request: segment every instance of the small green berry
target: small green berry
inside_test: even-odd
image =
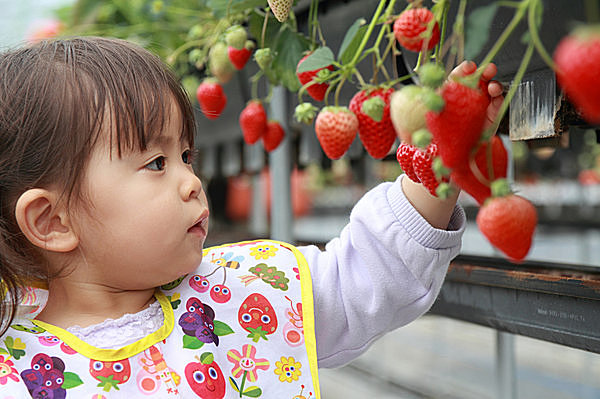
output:
[[[440,65],[433,63],[428,63],[423,65],[419,68],[418,73],[421,85],[435,89],[441,86],[445,79],[445,70]]]
[[[318,110],[312,103],[306,102],[300,104],[296,106],[294,114],[295,119],[299,122],[308,124],[310,125],[314,119]]]

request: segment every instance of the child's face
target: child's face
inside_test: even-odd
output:
[[[83,185],[87,211],[75,212],[74,216],[80,239],[80,245],[87,264],[86,271],[90,277],[108,286],[123,289],[146,289],[167,283],[195,269],[201,261],[203,246],[208,227],[208,212],[207,200],[200,181],[192,170],[189,144],[180,141],[181,124],[178,110],[173,107],[166,129],[158,140],[149,144],[146,151],[125,151],[119,159],[115,148],[109,149],[108,138],[96,146],[89,163]]]

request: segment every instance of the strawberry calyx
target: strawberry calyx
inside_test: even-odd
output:
[[[596,24],[594,25],[581,25],[576,27],[572,32],[570,36],[575,38],[581,41],[587,41],[596,38],[600,38],[600,25]]]
[[[412,142],[416,147],[420,148],[424,148],[428,146],[431,142],[432,140],[432,135],[427,129],[423,128],[412,133]]]
[[[445,106],[445,102],[442,96],[440,95],[432,89],[428,87],[423,87],[419,95],[420,98],[428,109],[435,112],[441,112]]]
[[[418,70],[418,74],[420,82],[423,86],[435,89],[441,86],[445,79],[445,72],[444,68],[437,64],[433,63],[428,63],[421,66]]]
[[[383,119],[384,111],[386,104],[384,100],[379,96],[373,96],[362,103],[361,111],[372,119],[376,122],[379,122]]]
[[[512,194],[512,190],[509,183],[507,179],[501,178],[493,181],[490,186],[492,197],[503,197]]]
[[[446,199],[453,195],[455,191],[454,187],[450,184],[446,182],[441,182],[438,186],[435,191],[436,192],[436,196],[441,199]]]

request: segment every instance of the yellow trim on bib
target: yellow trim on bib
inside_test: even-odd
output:
[[[95,347],[85,342],[66,330],[39,320],[30,320],[36,325],[43,328],[57,337],[67,344],[74,350],[88,358],[101,361],[117,361],[129,358],[143,351],[153,345],[167,338],[171,333],[174,327],[174,313],[170,301],[161,291],[157,290],[154,295],[161,307],[164,317],[163,325],[155,332],[137,341],[118,349],[104,349]]]
[[[270,242],[278,244],[291,250],[297,260],[300,274],[302,304],[303,322],[305,345],[307,352],[313,383],[314,392],[316,399],[321,399],[318,372],[318,365],[316,345],[315,323],[314,316],[314,300],[313,295],[312,280],[308,264],[302,253],[293,245],[280,241],[268,239],[262,239],[258,240],[252,240],[215,246],[204,249],[204,256],[210,251],[218,248],[236,245],[244,245],[261,242]]]

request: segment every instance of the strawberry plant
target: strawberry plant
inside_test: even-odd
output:
[[[281,86],[298,97],[294,115],[297,122],[311,125],[326,157],[336,159],[343,157],[358,133],[363,149],[372,157],[378,159],[393,157],[393,142],[401,141],[395,156],[408,177],[425,185],[433,195],[444,196],[448,191],[447,179],[472,196],[483,209],[505,197],[492,194],[491,182],[506,177],[507,163],[506,151],[495,134],[535,53],[556,72],[558,85],[590,124],[600,123],[600,80],[596,65],[600,57],[600,28],[592,26],[580,28],[560,42],[551,57],[540,39],[544,4],[543,0],[492,1],[482,5],[464,0],[379,0],[375,2],[349,2],[348,7],[369,4],[368,13],[349,24],[338,48],[333,47],[321,25],[322,1],[312,0],[302,5],[290,0],[210,0],[199,2],[187,0],[162,0],[130,2],[126,7],[118,0],[77,0],[74,6],[61,12],[65,35],[87,33],[120,37],[136,41],[156,52],[178,74],[207,119],[215,119],[229,106],[219,88],[226,90],[236,73],[249,73],[250,100],[243,109],[233,110],[239,117],[240,136],[250,145],[262,139],[266,152],[276,148],[282,137],[282,130],[268,120],[265,108],[271,101],[271,87]],[[519,38],[526,45],[510,86],[503,96],[493,93],[494,60],[505,44],[519,32],[519,27],[527,33]],[[490,27],[500,8],[513,12],[498,37],[490,37]],[[411,54],[416,58],[405,73],[389,69],[400,56],[411,60]],[[420,148],[417,137],[430,136],[434,144]],[[526,251],[522,249],[507,256],[517,260]],[[462,62],[477,56],[479,66]],[[350,100],[344,100],[344,91],[355,94]],[[487,53],[479,55],[489,42]]]

